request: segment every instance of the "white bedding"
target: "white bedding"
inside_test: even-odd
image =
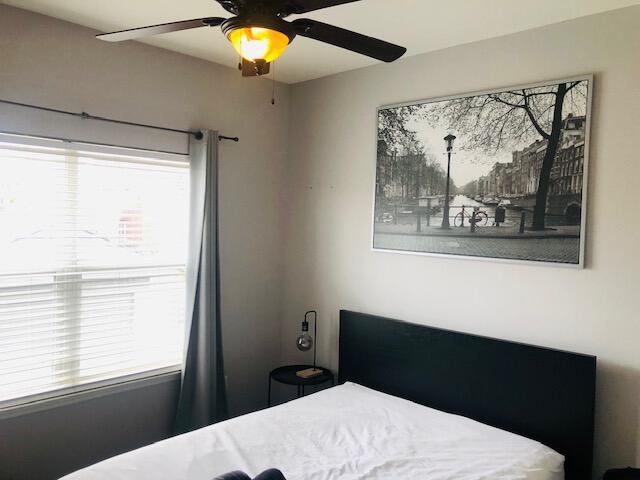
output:
[[[503,480],[563,480],[563,456],[539,443],[459,416],[448,414],[351,383],[347,383],[285,404],[239,417],[112,458],[66,476],[65,480],[211,480],[216,476],[232,470],[242,470],[254,476],[271,466],[281,469],[288,480]]]

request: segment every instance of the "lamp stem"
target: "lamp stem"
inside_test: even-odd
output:
[[[313,368],[315,371],[316,367],[316,351],[318,338],[317,337],[317,312],[315,311],[307,311],[305,314],[305,322],[308,314],[313,313],[314,317],[314,327],[313,348]]]

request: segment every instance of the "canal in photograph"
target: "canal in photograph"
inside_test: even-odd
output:
[[[460,213],[464,213],[464,227],[470,226],[470,220],[474,208],[478,209],[479,227],[495,226],[495,215],[498,204],[489,205],[479,202],[472,198],[461,194],[453,195],[450,204],[450,223],[451,227],[461,226]],[[394,206],[390,205],[376,212],[376,222],[403,225],[416,224],[418,207],[413,205]],[[523,212],[525,216],[525,228],[531,227],[533,216],[533,208],[524,209],[519,207],[505,206],[505,220],[500,225],[506,227],[519,228]],[[442,224],[442,207],[445,199],[441,196],[438,200],[440,206],[434,209],[428,214],[428,210],[423,207],[421,216],[426,225],[434,226]],[[575,225],[579,223],[567,223],[566,215],[556,215],[546,214],[545,224],[550,228],[563,225]],[[387,221],[383,221],[383,215],[387,215]]]

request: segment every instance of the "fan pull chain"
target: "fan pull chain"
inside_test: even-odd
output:
[[[275,62],[276,61],[272,62],[272,95],[271,104],[275,106],[275,95],[276,81],[275,76],[276,78],[275,71]]]

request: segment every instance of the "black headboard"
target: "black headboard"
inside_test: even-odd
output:
[[[343,310],[340,314],[339,382],[351,381],[440,410],[469,417],[484,423],[539,441],[565,455],[565,480],[591,479],[595,391],[596,357],[589,356],[424,326]]]

